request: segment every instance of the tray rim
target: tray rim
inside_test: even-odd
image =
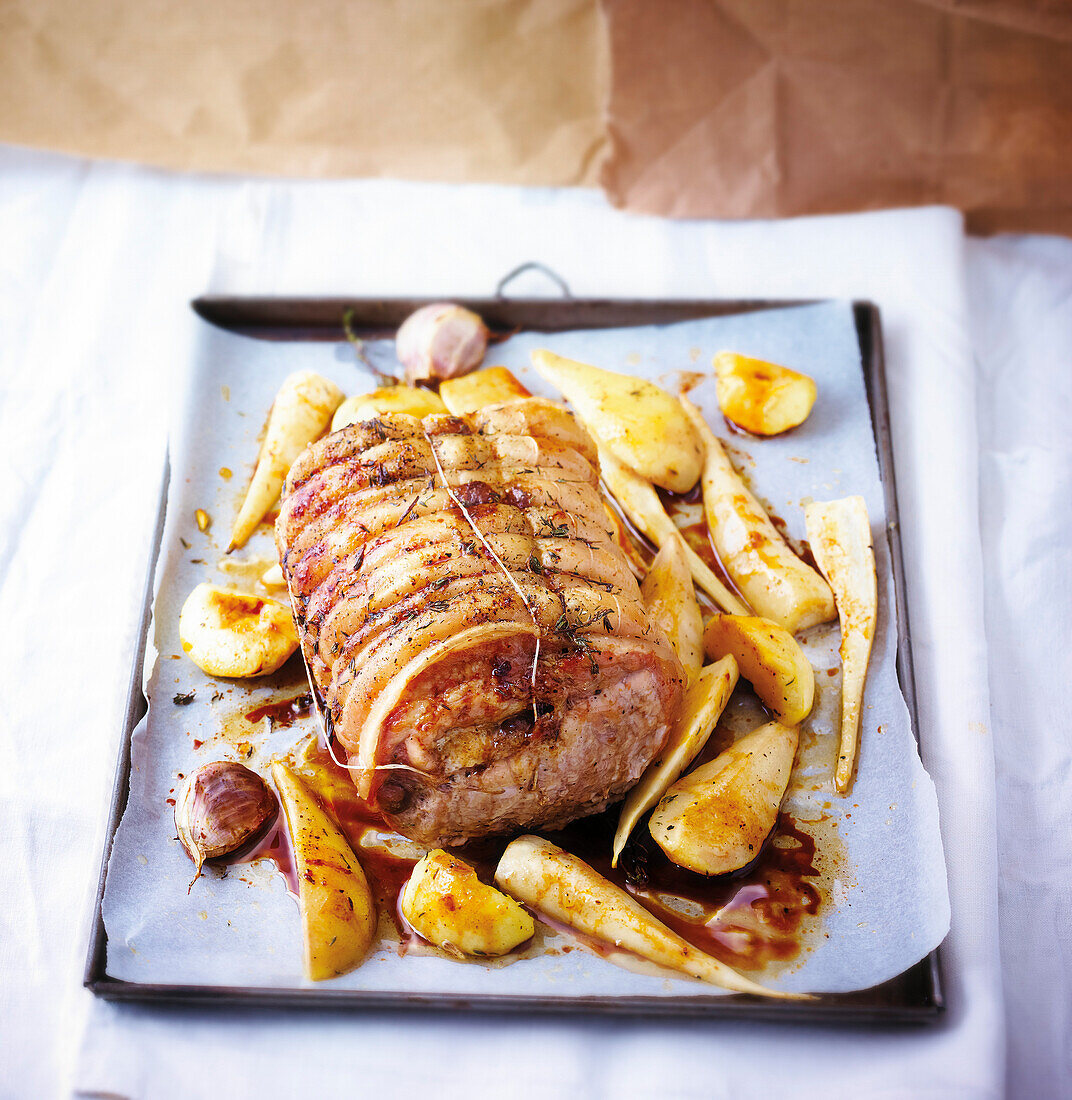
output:
[[[216,986],[129,982],[107,975],[107,937],[102,908],[113,841],[129,797],[132,733],[148,708],[142,685],[157,566],[164,530],[171,465],[166,455],[150,556],[143,586],[142,617],[131,671],[82,985],[104,1000],[175,1005],[365,1010],[463,1010],[473,1012],[521,1012],[549,1016],[557,1014],[675,1016],[861,1026],[937,1024],[946,1010],[941,945],[901,974],[878,986],[845,994],[823,994],[814,1002],[783,1002],[739,994],[662,997],[535,997],[382,992],[309,987]],[[341,319],[345,310],[364,310],[370,324],[355,323],[354,331],[368,335],[386,332],[414,309],[437,298],[389,298],[255,297],[205,295],[190,302],[192,310],[207,323],[250,338],[299,341],[343,339]],[[880,311],[872,301],[851,300],[886,506],[886,536],[890,547],[898,637],[896,668],[918,746],[920,731],[901,540]],[[606,318],[605,325],[561,324],[523,326],[544,331],[569,327],[619,327],[805,306],[835,299],[740,299],[511,298],[458,298],[487,319],[494,332],[499,318],[546,314],[596,319],[625,310],[631,321]],[[919,987],[919,999],[901,1003],[877,1001],[874,996],[890,986],[915,982]]]

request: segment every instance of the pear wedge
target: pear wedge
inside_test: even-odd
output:
[[[682,540],[670,539],[659,550],[641,587],[641,596],[651,619],[673,645],[690,680],[698,674],[703,664],[703,622]]]
[[[366,877],[347,839],[300,778],[279,761],[272,764],[271,773],[284,809],[295,860],[299,887],[299,903],[303,930],[305,971],[310,980],[319,981],[336,977],[353,969],[360,964],[372,942],[377,926],[376,908]]]
[[[814,670],[800,646],[789,632],[767,619],[750,616],[735,616],[718,614],[710,621],[704,635],[704,644],[709,659],[718,660],[730,653],[736,660],[742,676],[751,683],[762,703],[785,725],[797,725],[811,712],[814,698]]]
[[[717,378],[716,389],[719,405],[726,418],[742,429],[760,436],[778,435],[803,423],[810,413],[817,396],[817,388],[813,378],[780,365],[730,352],[720,352],[713,360]]]
[[[703,458],[702,446],[692,425],[675,398],[664,390],[645,379],[613,372],[559,356],[545,349],[532,351],[532,364],[543,379],[558,389],[570,403],[593,436],[627,467],[658,486],[680,493],[687,492],[699,480]]]
[[[612,867],[616,867],[620,854],[635,826],[645,813],[658,803],[669,787],[685,771],[702,749],[713,732],[738,680],[738,668],[733,656],[727,656],[716,663],[703,668],[687,687],[667,744],[642,775],[623,803],[613,844]]]
[[[774,826],[789,782],[798,742],[798,730],[772,721],[746,735],[712,761],[684,777],[671,787],[654,811],[648,824],[652,836],[670,859],[678,865],[706,876],[723,874],[743,868],[757,856]]]

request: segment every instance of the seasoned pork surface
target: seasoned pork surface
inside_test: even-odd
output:
[[[554,827],[601,809],[629,789],[665,743],[684,675],[673,649],[645,614],[636,581],[613,535],[598,488],[598,462],[593,442],[561,406],[538,397],[487,408],[468,417],[392,415],[344,428],[308,448],[291,468],[275,533],[309,667],[322,694],[336,741],[347,753],[357,788],[402,833],[432,845],[523,828]]]

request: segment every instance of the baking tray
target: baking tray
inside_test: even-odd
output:
[[[821,996],[813,1002],[784,1002],[745,995],[611,998],[502,997],[383,993],[325,988],[274,989],[143,983],[115,979],[106,973],[107,934],[101,913],[112,843],[128,799],[132,732],[148,709],[142,686],[144,656],[151,622],[155,568],[163,534],[170,470],[165,466],[150,562],[144,588],[139,644],[134,654],[105,845],[102,857],[83,985],[107,1000],[179,1005],[372,1009],[424,1009],[637,1015],[675,1015],[846,1024],[926,1024],[936,1022],[945,1008],[938,948],[894,979],[866,990]],[[208,296],[190,303],[203,320],[235,334],[265,340],[338,342],[345,339],[343,317],[353,333],[366,338],[389,336],[412,311],[433,300],[422,298],[271,298]],[[812,304],[802,300],[675,300],[574,298],[554,273],[546,272],[562,289],[563,298],[510,298],[502,294],[506,284],[529,264],[502,279],[495,297],[460,300],[484,318],[494,333],[509,334],[517,330],[558,331],[657,324]],[[887,531],[893,568],[898,631],[897,672],[918,743],[919,733],[879,311],[871,302],[855,301],[853,310],[886,503]]]

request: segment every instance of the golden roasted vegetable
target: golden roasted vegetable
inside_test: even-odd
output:
[[[282,602],[252,594],[236,592],[203,582],[195,588],[186,599],[180,614],[179,633],[182,649],[199,668],[210,675],[242,678],[269,674],[279,669],[297,648],[298,638],[290,609]]]
[[[240,511],[235,521],[228,551],[244,546],[259,523],[278,498],[288,470],[299,453],[326,430],[344,395],[334,383],[313,372],[304,371],[292,374],[284,381],[277,394],[271,410],[253,478]]]
[[[688,419],[672,396],[649,381],[632,376],[615,373],[562,357],[544,349],[532,351],[533,365],[542,378],[562,392],[596,440],[627,467],[653,483],[675,492],[688,492],[699,478],[702,464],[702,448]]]
[[[506,367],[494,366],[479,370],[464,376],[444,381],[440,387],[439,394],[448,411],[456,416],[474,413],[488,406],[531,396],[529,392]]]
[[[670,539],[659,550],[641,587],[642,598],[652,620],[673,645],[690,679],[698,674],[703,664],[703,621],[693,586],[693,581],[685,554],[685,545],[681,539]]]
[[[704,634],[704,646],[708,657],[715,661],[729,654],[735,658],[742,676],[751,683],[762,703],[785,725],[797,725],[811,712],[814,695],[814,674],[811,664],[791,634],[771,621],[757,617],[733,616],[719,614],[710,621]]]
[[[845,794],[851,784],[857,749],[860,714],[868,664],[877,621],[877,581],[869,518],[863,497],[853,496],[840,500],[812,503],[805,507],[806,529],[815,558],[834,591],[841,625],[842,692],[840,745],[835,780],[838,791]]]
[[[427,415],[447,412],[446,407],[440,397],[430,390],[406,385],[380,387],[368,393],[351,396],[343,401],[334,414],[330,431],[335,432],[351,424],[374,419],[389,413],[403,413],[422,418]]]
[[[808,999],[801,995],[773,991],[747,979],[723,963],[698,950],[650,914],[640,903],[596,872],[583,861],[546,840],[533,836],[522,836],[507,846],[496,870],[496,882],[516,898],[537,911],[580,932],[664,966],[680,971],[706,982],[733,991],[785,999]]]
[[[299,777],[281,762],[272,764],[271,773],[284,809],[296,864],[303,931],[305,973],[310,980],[319,981],[329,979],[352,970],[362,961],[374,937],[377,921],[375,905],[367,880],[358,860],[345,837]]]
[[[798,730],[773,721],[744,736],[714,760],[690,773],[671,787],[652,814],[649,824],[650,833],[672,862],[700,874],[717,875],[737,870],[754,860],[774,827],[790,778],[798,741]]]
[[[705,446],[703,481],[704,508],[713,544],[729,576],[757,614],[775,622],[791,633],[828,621],[836,615],[832,592],[823,578],[794,554],[771,522],[762,507],[737,474],[718,440],[704,421],[699,409],[685,398],[682,402]]]
[[[613,843],[612,866],[616,867],[620,854],[637,823],[646,812],[654,806],[697,756],[713,732],[738,680],[738,669],[733,656],[726,656],[715,664],[704,667],[688,686],[666,746],[643,774],[623,803]]]
[[[728,420],[746,431],[763,436],[777,435],[801,424],[809,415],[817,396],[816,383],[808,376],[779,365],[730,352],[721,352],[713,360],[717,378],[716,389],[719,406]]]
[[[474,956],[498,956],[508,953],[534,935],[533,919],[516,901],[496,889],[481,882],[470,865],[438,848],[430,852],[416,865],[402,893],[401,908],[406,919],[416,932],[430,942],[452,953]]]
[[[265,587],[269,589],[283,589],[287,588],[280,564],[277,562],[266,570],[262,575],[259,582]]]
[[[718,607],[725,611],[736,614],[748,614],[749,610],[715,575],[691,548],[687,546],[673,521],[666,512],[656,492],[649,483],[617,461],[606,448],[599,447],[600,470],[604,483],[625,514],[638,529],[660,548],[670,541],[680,542],[695,583],[708,594]]]

